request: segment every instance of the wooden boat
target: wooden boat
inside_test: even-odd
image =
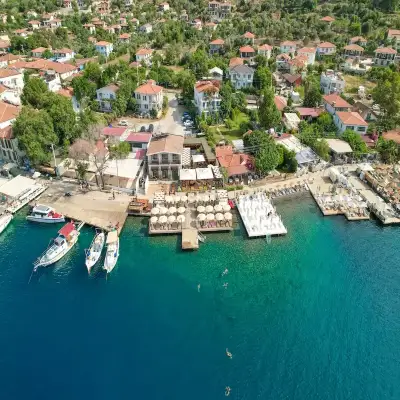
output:
[[[10,223],[13,218],[13,215],[11,214],[7,214],[0,216],[0,234],[5,230]]]
[[[86,258],[85,263],[89,273],[90,273],[91,269],[98,261],[101,255],[105,242],[105,236],[104,232],[97,232],[91,244],[89,249],[86,252]]]
[[[38,267],[45,267],[55,263],[65,256],[73,247],[77,242],[80,233],[73,222],[70,222],[65,225],[59,230],[57,238],[54,239],[48,248],[38,259],[34,264],[34,270],[37,270]]]
[[[107,235],[107,250],[104,262],[103,269],[107,271],[107,273],[110,273],[114,268],[117,262],[119,255],[119,239],[117,230],[116,230],[109,232]]]

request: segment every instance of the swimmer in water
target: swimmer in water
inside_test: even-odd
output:
[[[223,284],[223,286],[226,290],[227,289],[228,285],[227,281],[226,283]]]
[[[197,287],[199,293],[200,291],[200,289],[201,285],[199,283]]]
[[[229,272],[228,269],[225,269],[222,274],[222,276],[224,276]]]
[[[231,389],[228,385],[225,389],[225,396],[229,396],[230,394]]]

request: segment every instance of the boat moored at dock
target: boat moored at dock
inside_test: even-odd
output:
[[[90,273],[91,269],[98,261],[101,255],[105,242],[105,236],[104,232],[100,231],[102,232],[97,232],[92,242],[90,247],[86,252],[86,259],[85,263],[88,270],[88,273]]]
[[[1,216],[0,217],[0,234],[5,230],[10,223],[13,218],[12,214],[6,214]]]
[[[39,204],[33,207],[30,214],[26,218],[28,221],[44,223],[58,223],[65,222],[65,218],[64,215],[58,213],[52,208],[48,206]]]
[[[79,230],[83,224],[82,222],[77,228],[74,222],[70,222],[65,225],[59,230],[57,238],[54,239],[48,248],[38,259],[34,264],[34,271],[39,267],[45,267],[55,263],[65,256],[73,247],[76,243],[80,234]]]
[[[107,273],[110,273],[114,268],[117,262],[119,255],[119,239],[117,230],[113,230],[107,234],[107,242],[106,240],[107,247],[107,251],[104,262],[103,269],[107,271]]]

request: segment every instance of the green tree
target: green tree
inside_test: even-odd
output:
[[[18,140],[22,150],[24,150],[29,160],[35,165],[49,161],[51,153],[50,148],[51,144],[57,143],[58,139],[54,131],[53,124],[51,118],[45,110],[36,110],[29,106],[25,106],[22,110],[13,125],[13,131]]]
[[[354,131],[350,129],[346,129],[343,133],[342,135],[342,139],[349,143],[350,146],[355,153],[367,153],[368,149],[365,143],[361,138],[361,136]]]
[[[259,150],[256,156],[255,161],[255,166],[257,170],[265,173],[274,170],[278,165],[280,157],[280,154],[275,143],[271,137],[271,140]]]
[[[189,100],[193,99],[194,93],[194,86],[196,82],[196,78],[193,73],[194,72],[187,70],[186,70],[179,72],[176,76],[176,85],[182,88],[182,95],[184,99]]]
[[[320,140],[315,141],[313,148],[316,153],[317,153],[319,157],[326,161],[329,161],[330,157],[329,152],[330,150],[328,142],[324,139],[318,139]]]
[[[378,121],[378,125],[381,130],[390,130],[400,123],[400,73],[392,73],[390,80],[386,80],[382,82],[378,82],[377,86],[373,89],[372,96],[375,102],[380,105],[382,113]]]
[[[400,152],[398,144],[392,140],[386,140],[382,138],[380,138],[378,142],[377,149],[380,155],[383,162],[387,164],[393,164],[400,160]]]
[[[277,126],[281,120],[281,114],[277,108],[274,101],[274,90],[270,87],[263,90],[263,97],[258,111],[259,115],[260,123],[263,128],[268,129],[273,128]]]
[[[71,83],[74,91],[75,98],[80,102],[85,99],[93,99],[96,95],[96,90],[97,88],[96,83],[91,81],[84,76],[80,76],[73,78],[73,79]]]
[[[265,90],[267,87],[271,87],[272,85],[272,74],[268,67],[264,66],[266,67],[258,67],[255,72],[254,78],[255,84],[255,86],[261,90]]]
[[[33,77],[29,77],[27,81],[24,86],[22,94],[21,99],[23,105],[30,105],[34,108],[38,108],[39,109],[43,108],[48,96],[49,96],[50,92],[49,93],[46,83],[42,79]]]
[[[48,59],[52,58],[53,57],[53,53],[48,49],[47,49],[43,52],[42,56],[43,58]]]
[[[233,91],[232,87],[229,81],[225,83],[223,83],[220,89],[220,98],[221,96],[220,110],[223,117],[229,117],[232,111]]]
[[[318,80],[313,76],[310,76],[306,79],[305,84],[305,93],[303,105],[306,107],[317,107],[317,106],[322,104],[322,96]]]
[[[89,80],[90,81],[95,82],[98,88],[99,88],[102,80],[102,73],[99,63],[90,62],[85,65],[84,73],[83,71],[83,76]]]

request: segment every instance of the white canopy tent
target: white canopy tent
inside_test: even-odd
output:
[[[214,176],[211,168],[196,168],[197,181],[198,180],[213,180],[214,178]]]
[[[12,179],[6,183],[0,186],[0,194],[1,194],[7,197],[15,200],[18,199],[37,185],[35,181],[29,178],[19,175]]]
[[[179,173],[179,177],[181,181],[195,181],[196,179],[196,170],[194,169],[181,169]]]

